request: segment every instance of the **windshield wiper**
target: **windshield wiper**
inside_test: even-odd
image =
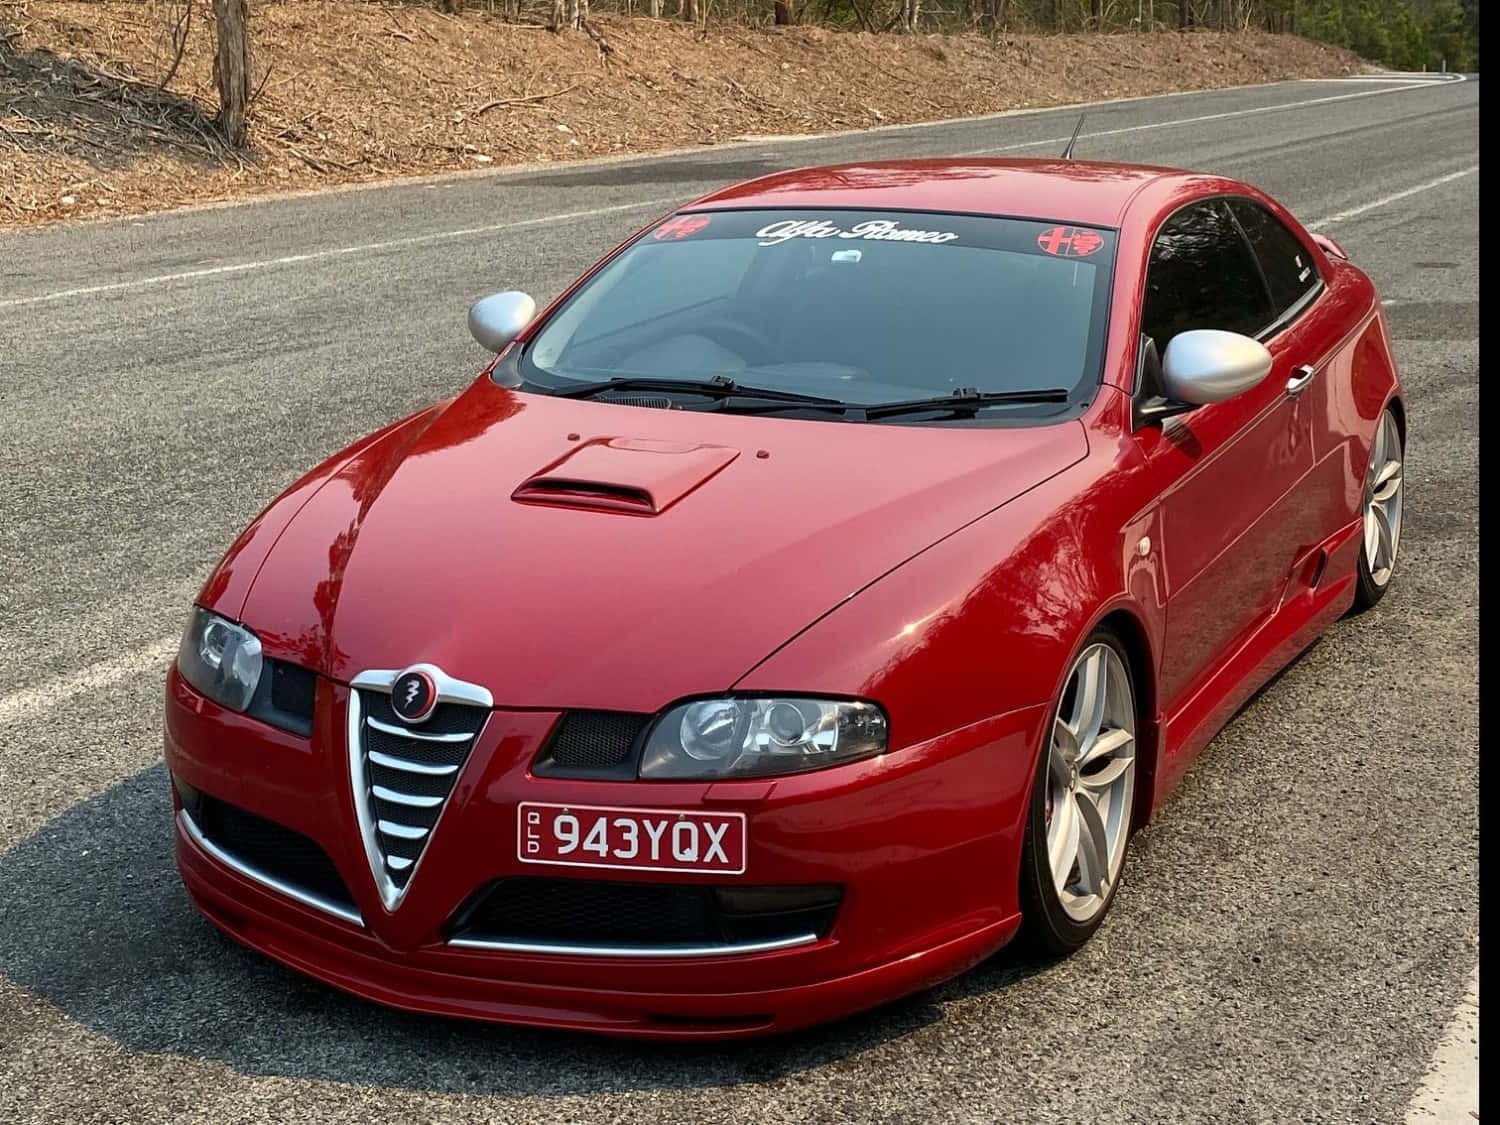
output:
[[[740,384],[725,376],[715,376],[708,380],[681,380],[642,376],[624,376],[551,392],[557,397],[587,399],[607,392],[629,390],[668,393],[678,392],[703,395],[718,400],[731,397],[844,408],[850,405],[839,399]]]
[[[1046,403],[1067,403],[1070,391],[1060,388],[1054,388],[1000,391],[982,391],[972,388],[962,388],[949,395],[921,399],[871,404],[863,408],[865,417],[871,420],[905,414],[944,411],[973,415],[978,410],[992,405]]]

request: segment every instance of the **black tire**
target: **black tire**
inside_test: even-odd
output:
[[[1108,889],[1102,909],[1087,923],[1078,923],[1065,912],[1053,882],[1047,855],[1046,803],[1048,774],[1047,757],[1050,751],[1053,721],[1048,722],[1035,772],[1020,863],[1019,898],[1023,921],[1019,939],[1024,948],[1048,958],[1065,957],[1080,948],[1097,930],[1107,915],[1118,891],[1121,880],[1118,876]],[[1106,644],[1115,650],[1126,672],[1132,704],[1136,702],[1133,672],[1127,652],[1116,633],[1107,627],[1099,627],[1079,647],[1079,655],[1095,644]],[[1060,697],[1054,704],[1052,715],[1054,722],[1064,703]],[[1077,659],[1076,655],[1068,662],[1071,669]]]
[[[1377,583],[1373,575],[1364,534],[1361,532],[1359,555],[1357,563],[1355,599],[1351,614],[1360,614],[1372,608],[1386,595],[1394,576],[1394,566],[1396,559],[1392,560],[1392,572],[1383,584]],[[1384,426],[1387,418],[1391,419],[1393,433],[1397,442],[1396,452],[1398,459],[1404,457],[1404,436],[1389,407],[1383,414],[1379,425]],[[1362,491],[1361,510],[1362,520],[1370,483],[1367,479]]]

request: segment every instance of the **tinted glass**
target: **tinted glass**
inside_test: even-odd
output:
[[[1142,331],[1152,337],[1163,355],[1168,342],[1179,332],[1209,327],[1254,336],[1273,320],[1265,285],[1243,236],[1221,202],[1215,201],[1184,208],[1168,219],[1154,241],[1147,277],[1147,289],[1142,316]]]
[[[1273,215],[1258,204],[1244,200],[1232,200],[1229,204],[1249,240],[1266,278],[1278,317],[1300,301],[1318,285],[1319,278],[1311,256],[1298,239]]]
[[[1099,382],[1116,235],[1113,231],[1008,219],[907,212],[819,211],[733,211],[674,216],[638,240],[593,277],[540,329],[521,359],[527,382],[563,389],[571,382],[635,376],[700,380],[722,375],[743,383],[866,404],[949,394],[966,387],[986,391],[1093,387]]]

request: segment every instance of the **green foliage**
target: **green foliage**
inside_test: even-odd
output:
[[[1295,12],[1295,30],[1305,36],[1348,48],[1366,58],[1403,70],[1437,70],[1445,65],[1449,71],[1473,71],[1478,69],[1478,0],[1298,0],[1281,0],[1265,7],[1283,14]]]

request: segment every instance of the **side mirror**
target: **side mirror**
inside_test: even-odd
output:
[[[467,318],[470,333],[479,344],[491,352],[498,353],[520,334],[536,315],[536,303],[532,297],[521,291],[505,291],[482,298],[470,306]]]
[[[1265,379],[1273,366],[1273,357],[1263,344],[1247,336],[1221,330],[1201,329],[1178,333],[1168,344],[1162,362],[1163,391],[1168,399],[1197,406],[1222,401],[1247,391]]]

